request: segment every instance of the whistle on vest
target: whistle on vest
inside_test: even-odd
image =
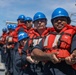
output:
[[[70,56],[70,53],[66,50],[52,50],[51,53],[53,53],[58,52],[59,54],[58,53],[57,58],[61,58],[63,61],[66,57]]]

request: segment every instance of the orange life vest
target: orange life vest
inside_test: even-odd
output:
[[[67,27],[64,27],[62,31],[60,33],[54,32],[56,31],[49,33],[51,34],[47,36],[44,43],[44,47],[49,49],[51,49],[47,51],[51,51],[53,49],[63,49],[70,50],[70,48],[73,36],[75,34],[75,30],[71,28],[68,29]],[[51,42],[50,43],[50,41],[51,41]]]
[[[48,28],[46,27],[44,32],[40,35],[37,31],[38,30],[33,30],[30,37],[31,41],[32,43],[33,41],[33,46],[38,45],[36,44],[40,44],[39,43],[42,39],[42,38],[47,36],[49,33],[49,32],[53,30],[53,28],[49,28],[48,26]]]
[[[64,27],[62,31],[59,33],[56,32],[56,31],[49,33],[51,34],[47,36],[43,44],[44,48],[44,51],[45,49],[47,53],[50,53],[59,51],[59,55],[58,53],[57,57],[62,58],[68,57],[70,54],[70,50],[73,36],[76,32],[75,31],[73,28],[73,26],[72,28],[69,24],[68,26]],[[73,65],[72,66],[76,71],[76,64],[75,64]],[[51,41],[51,42],[50,43],[50,41]]]
[[[6,39],[7,35],[7,33],[3,33],[1,37],[0,38],[0,44],[5,44]]]
[[[27,28],[25,24],[26,23],[20,23],[22,24],[18,24],[17,28],[15,30],[17,33],[21,27],[24,28],[24,31],[27,32]]]
[[[13,42],[18,42],[18,34],[21,28],[22,29],[23,29],[24,32],[28,32],[27,31],[25,23],[22,23],[18,25],[17,28],[9,35],[13,38]]]

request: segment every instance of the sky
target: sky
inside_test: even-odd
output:
[[[6,25],[6,21],[18,22],[17,21],[18,16],[23,14],[24,15],[27,17],[28,16],[32,18],[34,18],[32,17],[36,14],[34,13],[40,12],[44,13],[46,16],[48,20],[47,26],[51,27],[52,25],[50,21],[51,19],[51,15],[54,10],[59,7],[66,9],[69,14],[71,18],[72,22],[71,23],[72,25],[76,25],[76,23],[72,21],[76,21],[75,20],[76,18],[76,13],[75,15],[76,11],[76,0],[0,0],[0,34],[2,34],[2,28],[7,27]]]

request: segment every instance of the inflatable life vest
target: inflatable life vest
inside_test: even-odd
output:
[[[33,46],[34,46],[38,44],[39,44],[39,43],[42,39],[42,38],[47,36],[52,29],[53,28],[46,28],[44,32],[43,32],[41,36],[37,31],[38,30],[34,30],[31,35],[30,38],[31,40],[32,38]]]
[[[14,31],[9,35],[13,38],[13,42],[18,42],[18,37],[17,39],[18,33],[22,31],[23,32],[27,32],[26,27],[27,26],[23,23],[22,23],[20,24],[19,24],[15,30],[16,31]]]
[[[6,42],[13,42],[13,41],[12,37],[10,37],[13,31],[8,32],[8,35],[6,37]],[[14,34],[13,36],[15,36]]]
[[[67,29],[67,27],[66,27],[59,33],[55,32],[51,32],[50,35],[47,36],[44,43],[44,47],[50,49],[49,51],[51,51],[53,49],[65,49],[70,50],[70,48],[73,36],[75,34],[75,30],[73,29]],[[51,42],[50,43],[50,41],[51,41]]]
[[[27,28],[25,24],[24,23],[20,23],[22,24],[19,24],[15,30],[17,32],[21,31],[20,30],[21,27],[21,30],[27,32]]]
[[[19,54],[22,55],[23,53],[27,55],[30,55],[31,51],[32,47],[33,48],[32,44],[31,39],[27,39],[27,41],[25,45],[23,46],[19,45],[18,50]]]
[[[1,37],[0,38],[0,44],[5,44],[7,33],[3,33]]]
[[[45,49],[47,53],[57,52],[58,50],[59,54],[56,56],[59,58],[65,59],[64,58],[69,56],[70,54],[70,49],[73,36],[76,32],[75,31],[73,28],[69,28],[69,29],[66,27],[63,28],[63,29],[59,34],[55,32],[51,32],[50,35],[47,36],[44,42],[43,47],[44,45],[44,51]],[[76,64],[74,65],[71,66],[76,70]],[[51,41],[51,42],[50,43],[50,41]]]

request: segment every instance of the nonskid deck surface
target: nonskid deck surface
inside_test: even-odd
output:
[[[1,51],[0,53],[0,75],[5,75],[5,64],[1,62]]]

